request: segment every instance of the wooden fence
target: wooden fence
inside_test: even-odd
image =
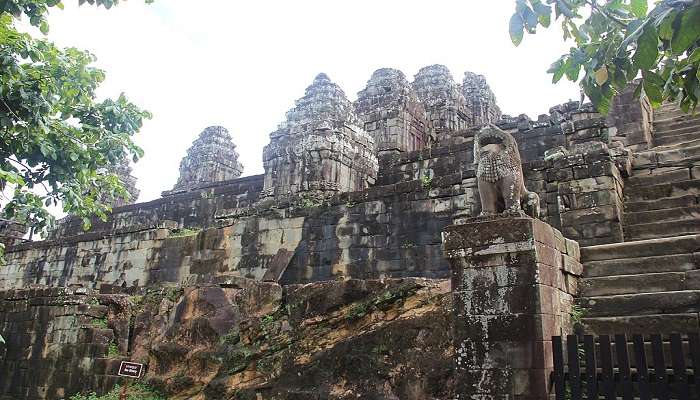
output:
[[[643,400],[659,399],[700,400],[700,333],[682,334],[673,334],[665,338],[660,335],[633,335],[630,342],[625,335],[606,336],[582,336],[583,341],[576,335],[567,336],[565,342],[561,336],[552,337],[554,369],[552,377],[557,400],[592,400],[596,399],[615,400],[619,398],[626,400],[638,399]]]

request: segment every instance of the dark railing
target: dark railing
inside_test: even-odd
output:
[[[614,400],[618,399],[629,400],[637,399],[644,400],[659,399],[700,400],[700,333],[684,334],[673,334],[665,338],[660,335],[651,335],[646,338],[641,335],[633,335],[630,342],[625,335],[608,336],[604,335],[596,337],[587,335],[582,337],[583,341],[576,335],[567,336],[565,342],[561,336],[552,337],[554,369],[552,377],[557,400],[592,400],[597,399]]]

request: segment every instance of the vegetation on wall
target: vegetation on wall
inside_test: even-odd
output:
[[[553,15],[555,21],[560,21],[565,40],[573,40],[576,45],[554,62],[549,70],[555,83],[565,77],[572,82],[578,82],[584,92],[600,112],[608,113],[612,97],[636,79],[641,78],[637,86],[637,95],[644,94],[655,107],[666,101],[678,101],[682,109],[687,112],[696,107],[700,98],[700,0],[659,0],[650,11],[647,0],[516,0],[516,10],[510,20],[510,36],[516,46],[522,42],[525,32],[535,34],[538,26],[550,27]]]
[[[144,384],[137,383],[129,386],[126,399],[129,400],[166,400],[164,395]],[[70,397],[69,400],[120,400],[121,387],[117,385],[107,394],[100,396],[93,392],[93,393],[85,395],[81,394],[77,394]]]

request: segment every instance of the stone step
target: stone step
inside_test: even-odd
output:
[[[683,207],[691,207],[700,204],[700,196],[691,194],[681,196],[656,199],[647,201],[625,202],[625,212],[636,212],[661,209]]]
[[[698,131],[674,135],[662,136],[654,136],[653,142],[654,144],[654,149],[663,148],[671,146],[678,146],[687,144],[693,146],[699,144],[700,140],[700,130]]]
[[[696,124],[686,124],[686,126],[679,126],[662,129],[655,130],[653,134],[653,138],[663,138],[681,136],[679,135],[697,133],[700,129],[700,122]]]
[[[647,274],[670,272],[685,272],[700,269],[700,253],[688,253],[686,254],[678,254],[642,257],[592,261],[588,261],[584,263],[584,275],[586,279],[591,278],[626,275]]]
[[[630,176],[625,183],[625,187],[636,186],[645,186],[690,180],[692,179],[691,168],[673,167],[651,169],[647,168],[643,169],[633,169],[631,178]]]
[[[686,290],[686,274],[683,272],[663,272],[659,273],[649,273],[630,275],[618,275],[589,278],[583,279],[581,283],[581,295],[585,297],[643,293],[668,292]]]
[[[700,221],[696,219],[691,220],[676,221],[664,222],[657,222],[642,224],[628,225],[623,227],[625,240],[631,241],[635,241],[659,238],[669,238],[686,235],[691,235],[700,233]]]
[[[590,246],[581,248],[581,258],[584,264],[591,261],[599,261],[636,258],[645,257],[653,257],[669,255],[690,254],[700,251],[700,235],[688,235],[678,237],[654,239]]]
[[[653,113],[654,121],[662,120],[676,117],[681,116],[688,117],[688,116],[692,117],[693,113],[692,111],[688,113],[682,110],[678,105],[674,104],[668,104],[655,109]]]
[[[666,120],[658,120],[653,123],[654,129],[655,134],[665,134],[665,132],[672,131],[684,128],[700,128],[700,117],[679,117]]]
[[[696,313],[700,312],[700,290],[675,291],[650,293],[641,293],[605,296],[583,297],[578,299],[578,304],[585,308],[585,316],[590,317],[608,317],[665,314],[675,314]]]
[[[632,161],[633,168],[638,169],[650,168],[673,167],[680,167],[684,166],[689,167],[696,165],[700,162],[700,145],[689,145],[687,146],[675,146],[664,148],[647,150],[639,152],[633,154]]]
[[[672,121],[672,120],[692,118],[695,117],[691,114],[686,113],[679,109],[680,110],[672,110],[655,113],[653,122],[655,123]]]
[[[672,182],[654,185],[644,186],[633,186],[625,189],[625,202],[633,202],[654,200],[667,198],[678,197],[688,195],[700,195],[700,179],[685,180],[687,181]]]
[[[666,121],[679,118],[687,117],[688,114],[679,109],[675,110],[670,109],[668,110],[664,110],[655,112],[653,118],[654,122],[662,121]]]
[[[695,161],[700,161],[700,145],[693,146],[685,146],[672,149],[657,151],[656,152],[657,161],[659,166],[668,166],[691,165]]]
[[[624,224],[627,226],[642,224],[659,223],[677,221],[688,221],[695,220],[700,227],[700,206],[697,206],[672,208],[637,212],[626,212],[624,215]]]
[[[582,319],[586,333],[598,335],[629,334],[659,334],[666,335],[671,333],[692,332],[696,332],[700,327],[700,320],[697,313],[685,313],[632,316],[604,317],[587,317]]]

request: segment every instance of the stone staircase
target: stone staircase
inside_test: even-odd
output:
[[[579,304],[585,309],[583,321],[587,331],[596,334],[631,333],[662,333],[700,331],[700,115],[689,116],[673,105],[666,105],[655,111],[654,134],[654,148],[634,154],[632,175],[625,183],[625,213],[623,223],[625,242],[581,248],[581,254],[584,265],[584,276]]]
[[[654,148],[635,154],[632,175],[625,184],[625,207],[624,232],[626,241],[631,241],[700,233],[700,115],[691,116],[685,115],[676,106],[666,105],[655,112],[654,133]]]

